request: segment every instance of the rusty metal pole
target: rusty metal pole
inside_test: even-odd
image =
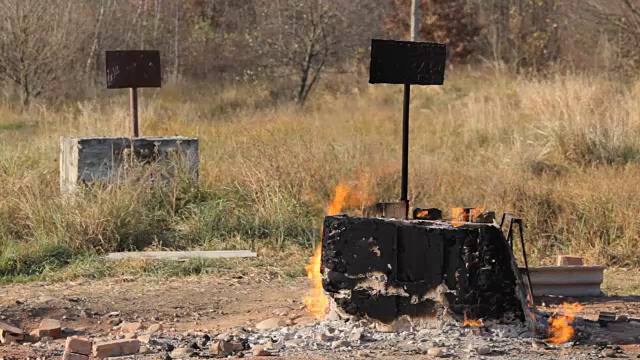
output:
[[[411,41],[419,41],[420,16],[420,0],[412,0],[411,15]]]
[[[400,201],[405,203],[406,209],[405,214],[405,218],[408,218],[409,211],[408,190],[408,163],[409,141],[409,127],[410,93],[410,84],[404,84],[404,91],[403,114],[402,166],[401,183],[401,197]],[[419,10],[420,0],[412,0],[411,11],[411,41],[417,41],[419,37],[419,15],[420,17]]]
[[[409,141],[409,121],[410,99],[410,85],[405,83],[404,88],[403,115],[402,144],[402,162],[401,185],[401,196],[400,201],[405,203],[406,209],[405,218],[408,218],[409,205],[408,196],[408,163]]]
[[[139,137],[138,114],[138,103],[137,88],[133,87],[134,88],[130,88],[130,104],[132,120],[132,131],[135,138]]]

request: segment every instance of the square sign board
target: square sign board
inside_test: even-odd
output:
[[[374,84],[378,83],[420,85],[443,85],[444,77],[446,58],[446,45],[437,43],[423,42],[416,42],[373,39],[371,44],[370,83]]]
[[[161,77],[160,54],[158,50],[126,50],[122,51],[106,51],[106,80],[108,89],[129,88],[161,87]]]

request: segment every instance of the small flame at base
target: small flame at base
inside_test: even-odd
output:
[[[464,326],[478,327],[482,327],[483,326],[483,322],[480,320],[469,319],[465,313],[465,315],[463,323]]]
[[[575,319],[576,313],[583,309],[583,305],[577,303],[571,304],[564,302],[557,311],[553,313],[549,320],[550,324],[549,331],[550,337],[546,339],[547,342],[553,344],[560,344],[568,341],[573,337],[575,332],[571,324]]]
[[[326,314],[328,304],[328,300],[327,296],[324,292],[322,284],[321,264],[322,250],[322,243],[320,242],[314,252],[313,256],[309,258],[309,263],[306,267],[307,272],[307,276],[311,283],[312,287],[308,294],[303,298],[303,302],[309,311],[317,318],[322,319]],[[334,197],[327,209],[327,215],[335,215],[339,214],[347,200],[347,196],[351,190],[349,186],[339,183],[336,188]]]
[[[309,263],[306,267],[307,272],[307,276],[312,284],[312,288],[304,298],[303,301],[309,311],[317,318],[321,318],[325,317],[328,300],[323,291],[321,272],[321,261],[322,247],[320,243],[316,249],[313,256],[310,258]]]

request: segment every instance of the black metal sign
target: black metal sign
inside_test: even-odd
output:
[[[427,42],[417,42],[386,40],[373,39],[371,46],[370,83],[404,84],[421,85],[443,85],[446,59],[446,46],[443,44]]]
[[[126,50],[122,51],[106,51],[106,75],[107,89],[128,88],[161,87],[161,77],[160,54],[158,50]]]
[[[408,160],[410,93],[410,85],[442,85],[444,81],[444,76],[446,61],[446,45],[437,43],[401,41],[373,39],[371,44],[370,83],[404,84],[403,119],[402,161],[401,190],[400,201],[406,205],[405,219],[408,215],[409,210],[408,191]]]
[[[123,50],[119,51],[106,51],[106,81],[108,89],[130,88],[130,104],[132,120],[132,132],[134,137],[139,137],[138,118],[138,99],[137,88],[161,87],[161,76],[160,53],[156,50]]]

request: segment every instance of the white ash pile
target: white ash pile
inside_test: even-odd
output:
[[[387,353],[411,355],[426,354],[437,357],[448,357],[455,354],[459,356],[466,352],[480,355],[495,354],[517,354],[518,350],[524,347],[531,348],[531,334],[523,324],[494,324],[490,326],[472,327],[453,322],[443,322],[430,328],[416,328],[407,320],[399,320],[393,325],[387,325],[365,321],[318,321],[312,325],[301,327],[282,327],[277,329],[249,334],[247,339],[250,344],[265,345],[264,350],[280,353],[286,352],[307,354],[312,353],[320,356],[338,352],[356,353],[361,356],[383,356]]]

